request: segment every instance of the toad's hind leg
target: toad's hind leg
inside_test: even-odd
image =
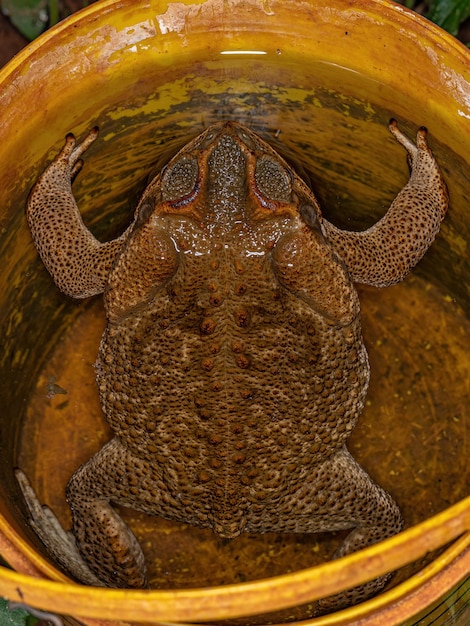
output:
[[[357,463],[344,447],[312,471],[312,475],[281,505],[278,518],[281,524],[284,514],[289,520],[289,529],[295,532],[325,532],[352,529],[334,555],[335,559],[376,543],[399,532],[404,525],[399,508],[390,495],[377,485]],[[381,590],[392,574],[386,574],[365,584],[319,601],[322,612],[336,610],[362,601]],[[295,526],[290,525],[295,519]],[[275,528],[263,530],[278,530]]]
[[[75,472],[67,487],[67,497],[72,513],[73,531],[80,553],[89,567],[100,580],[110,587],[131,588],[143,588],[147,586],[147,576],[144,556],[137,539],[124,521],[111,505],[111,503],[143,509],[132,500],[131,494],[139,479],[139,464],[120,443],[117,439],[113,439],[92,458]]]
[[[346,528],[354,526],[334,555],[335,559],[377,543],[401,531],[403,527],[403,518],[397,505],[390,495],[372,480],[369,476],[357,463],[345,447],[327,463],[332,466],[327,468],[328,476],[323,479],[331,482],[331,489],[336,498],[332,508],[325,517],[339,523],[339,527]],[[322,600],[319,605],[323,611],[336,610],[345,606],[363,601],[381,590],[392,576],[390,572],[362,585]]]

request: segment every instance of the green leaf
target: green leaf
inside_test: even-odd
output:
[[[9,610],[7,601],[0,598],[0,622],[1,626],[32,626],[37,620],[29,615],[25,610],[17,608],[18,609]]]
[[[8,16],[12,22],[21,33],[31,40],[43,32],[48,22],[48,0],[1,0],[1,6],[2,12]]]
[[[459,25],[469,17],[470,17],[470,0],[431,0],[427,17],[441,27],[448,31],[455,36],[458,33]]]

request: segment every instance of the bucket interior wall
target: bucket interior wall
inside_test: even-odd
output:
[[[367,407],[349,444],[352,453],[371,475],[399,501],[408,527],[468,496],[468,388],[470,377],[470,330],[468,180],[470,90],[449,66],[436,85],[437,67],[421,67],[409,48],[422,58],[424,43],[405,31],[393,40],[394,20],[404,16],[384,2],[381,22],[366,10],[354,21],[343,21],[347,3],[340,3],[333,19],[326,3],[271,2],[269,16],[261,2],[241,3],[234,12],[214,14],[215,3],[202,3],[199,13],[192,6],[122,2],[112,17],[113,4],[105,1],[99,21],[92,10],[72,26],[59,29],[55,38],[24,52],[13,68],[1,72],[0,181],[0,332],[4,342],[0,358],[1,438],[0,493],[2,511],[15,529],[46,554],[26,524],[26,513],[12,471],[18,464],[27,471],[41,496],[67,525],[70,516],[62,494],[71,472],[110,437],[100,412],[92,367],[104,321],[100,300],[77,303],[60,294],[40,262],[30,238],[24,210],[29,190],[40,172],[61,147],[68,131],[80,136],[93,126],[100,127],[100,136],[85,155],[85,165],[73,188],[86,223],[102,241],[116,236],[127,225],[147,180],[183,145],[214,121],[236,119],[260,134],[309,178],[327,218],[342,228],[362,231],[380,218],[409,177],[405,154],[386,129],[391,116],[411,138],[422,124],[428,126],[429,140],[449,187],[451,207],[436,242],[410,278],[401,285],[382,291],[360,287],[364,334],[371,359],[372,377]],[[341,537],[246,536],[226,545],[204,531],[128,513],[127,518],[143,541],[157,528],[157,539],[147,550],[156,563],[152,576],[156,587],[198,586],[238,582],[307,567],[328,558]],[[189,556],[195,541],[206,557],[206,567],[193,568],[173,549],[179,544]],[[406,72],[391,61],[405,39],[410,67]],[[294,9],[296,36],[284,24]],[[91,402],[88,411],[79,403],[84,395]],[[364,51],[375,40],[374,57]],[[405,570],[395,580],[395,585],[413,570]],[[112,25],[101,23],[105,15]]]

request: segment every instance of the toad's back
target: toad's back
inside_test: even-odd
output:
[[[105,410],[112,427],[129,450],[151,464],[173,494],[184,492],[191,498],[199,493],[210,499],[213,512],[223,507],[222,518],[239,516],[252,499],[261,501],[268,495],[275,498],[288,488],[294,488],[310,468],[333,453],[347,438],[361,409],[368,379],[367,359],[362,344],[358,319],[339,329],[279,283],[270,253],[245,249],[250,233],[228,233],[225,245],[219,241],[207,254],[183,253],[176,273],[154,296],[153,300],[110,327],[101,347],[100,388]],[[237,532],[219,528],[221,535]]]
[[[98,372],[103,407],[112,428],[130,453],[146,462],[154,475],[176,499],[183,493],[196,508],[202,497],[211,503],[212,523],[222,535],[238,534],[241,523],[236,521],[251,501],[276,500],[304,480],[307,471],[336,452],[348,436],[363,405],[370,370],[361,340],[356,293],[340,261],[336,258],[318,230],[318,217],[312,212],[309,219],[315,222],[316,232],[300,218],[298,207],[292,204],[292,184],[279,161],[266,157],[261,169],[253,155],[234,133],[225,134],[203,158],[198,145],[198,166],[188,156],[164,174],[161,207],[137,225],[110,278],[107,305],[110,323],[102,342]],[[150,259],[158,259],[156,273],[149,272]],[[144,275],[138,271],[143,259],[147,267]],[[315,285],[307,284],[313,271]],[[267,194],[277,197],[269,205]],[[187,183],[187,199],[181,201]]]

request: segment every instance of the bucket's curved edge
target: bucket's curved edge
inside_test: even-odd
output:
[[[70,582],[70,579],[53,566],[46,560],[26,541],[11,527],[0,511],[0,554],[7,563],[15,570],[21,573],[34,578],[45,578],[58,581],[66,582]],[[1,592],[3,596],[3,588]]]
[[[327,616],[295,622],[272,624],[272,626],[381,626],[385,623],[389,626],[424,626],[437,623],[436,619],[444,615],[441,605],[459,584],[470,578],[466,578],[470,572],[470,532],[458,540],[435,561],[406,581],[379,596],[360,605]],[[181,623],[172,622],[164,625],[160,623],[152,626],[195,626],[191,622]],[[101,626],[92,621],[84,619],[84,626]],[[449,564],[442,570],[442,559]]]
[[[93,618],[133,620],[137,614],[140,623],[154,623],[158,621],[202,621],[226,619],[260,613],[260,606],[269,606],[271,611],[297,606],[334,594],[343,589],[361,584],[386,572],[395,570],[450,542],[470,530],[470,496],[455,505],[424,522],[378,544],[329,563],[286,575],[241,584],[201,589],[186,589],[165,591],[127,590],[96,588],[74,584],[41,579],[0,568],[0,588],[8,599],[24,602],[41,609],[72,615],[82,615]],[[424,584],[422,571],[415,579],[416,583]]]
[[[345,626],[349,625],[360,626],[398,626],[404,624],[415,624],[414,618],[427,609],[446,595],[470,574],[470,533],[466,533],[437,558],[424,568],[402,583],[368,601],[340,612],[306,621],[298,622],[302,626]],[[422,626],[426,623],[422,615],[418,623]],[[274,626],[294,626],[294,624],[283,624],[272,625]]]

